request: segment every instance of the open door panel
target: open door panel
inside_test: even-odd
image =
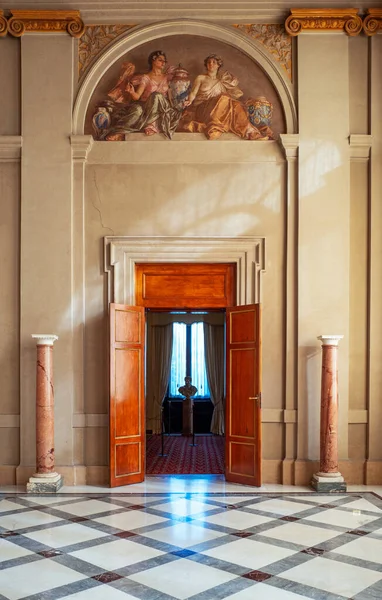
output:
[[[110,486],[113,487],[142,482],[145,474],[145,410],[144,387],[144,359],[145,317],[144,308],[117,304],[110,304],[110,429],[109,433],[110,481]]]
[[[226,312],[226,458],[226,480],[232,482],[257,486],[261,486],[261,342],[260,319],[260,304],[229,307]]]

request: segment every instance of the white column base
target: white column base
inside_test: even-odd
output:
[[[63,478],[60,474],[56,473],[51,473],[49,474],[35,474],[29,478],[29,481],[26,486],[27,493],[34,493],[38,494],[51,493],[55,493],[62,487],[63,483]]]
[[[334,473],[327,473],[319,472],[314,474],[311,481],[311,486],[318,492],[343,492],[347,490],[346,482],[345,482],[343,477],[340,472]]]

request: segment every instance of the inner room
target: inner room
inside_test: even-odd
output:
[[[146,475],[177,474],[224,474],[225,422],[225,311],[177,310],[166,312],[156,312],[148,310],[146,316],[147,347],[146,356]]]

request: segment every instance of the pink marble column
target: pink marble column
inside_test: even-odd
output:
[[[36,335],[31,336],[36,339],[37,349],[36,382],[36,472],[29,480],[26,491],[36,493],[49,493],[57,491],[62,485],[62,476],[55,472],[54,449],[54,397],[53,374],[53,343],[59,338],[54,335]]]
[[[322,343],[322,363],[321,396],[320,439],[320,471],[313,476],[312,485],[317,491],[346,491],[346,485],[342,476],[338,469],[338,368],[337,363],[338,347],[338,343],[343,336],[335,335],[331,336],[327,335],[317,337]]]

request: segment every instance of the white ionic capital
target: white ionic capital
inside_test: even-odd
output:
[[[36,346],[42,345],[46,345],[53,346],[54,342],[58,340],[58,336],[53,334],[32,334],[32,338],[36,340]]]
[[[15,162],[20,160],[21,156],[22,140],[22,136],[0,136],[0,162]]]
[[[81,161],[85,162],[91,149],[94,142],[92,135],[71,135],[70,138],[72,149],[72,157],[74,161]]]
[[[372,146],[373,136],[364,134],[353,134],[349,136],[349,140],[350,160],[360,162],[365,162],[369,159],[371,146]]]
[[[321,341],[323,346],[331,345],[334,346],[338,346],[339,341],[345,337],[342,335],[322,335],[317,337],[317,339]]]
[[[280,134],[280,140],[284,150],[287,160],[291,160],[296,159],[298,154],[299,138],[299,134]]]

